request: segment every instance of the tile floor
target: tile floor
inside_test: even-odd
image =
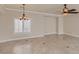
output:
[[[41,37],[28,39],[25,39],[13,41],[2,43],[0,43],[0,54],[78,54],[79,52],[79,38],[73,37],[66,35],[46,35],[45,37]]]

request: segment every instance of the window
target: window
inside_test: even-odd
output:
[[[14,21],[15,25],[15,33],[26,33],[29,32],[27,33],[31,32],[31,20],[23,20],[15,19],[15,23]]]

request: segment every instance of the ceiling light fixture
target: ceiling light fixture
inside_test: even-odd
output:
[[[25,13],[25,4],[22,4],[23,8],[22,6],[23,10],[21,11],[23,12],[22,17],[21,15],[20,20],[28,20],[28,18]]]
[[[66,16],[68,15],[68,8],[66,6],[68,5],[64,4],[63,15]]]
[[[68,5],[64,4],[64,7],[63,12],[68,12],[68,8],[66,6]]]

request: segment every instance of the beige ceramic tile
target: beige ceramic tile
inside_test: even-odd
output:
[[[53,53],[58,54],[68,54],[72,53],[70,54],[75,53],[79,53],[79,38],[72,37],[67,35],[46,35],[45,37],[41,37],[28,39],[17,40],[3,43],[0,43],[0,53],[3,54],[55,54]]]

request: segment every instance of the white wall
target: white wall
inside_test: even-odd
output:
[[[43,29],[44,27],[44,34],[56,34],[56,19],[57,21],[56,17],[50,16],[44,16],[44,21],[43,19],[44,23],[43,22],[44,26]]]
[[[74,14],[76,15],[65,16],[64,19],[64,30],[65,34],[73,35],[74,36],[79,37],[79,15],[78,15]]]
[[[58,16],[56,22],[56,30],[57,34],[64,34],[63,29],[63,16]]]
[[[21,14],[14,12],[10,11],[12,12],[8,11],[6,12],[4,12],[0,14],[0,41],[4,41],[7,40],[5,41],[18,38],[28,37],[40,35],[44,35],[46,33],[47,34],[56,33],[56,17],[52,16],[48,16],[37,14],[31,14],[32,22],[32,28],[31,29],[32,33],[28,34],[15,34],[14,31],[14,20],[15,18],[19,18],[18,14],[19,15]]]

